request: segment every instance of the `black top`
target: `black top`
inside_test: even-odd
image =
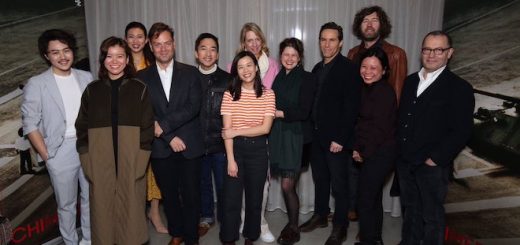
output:
[[[314,130],[313,141],[318,141],[322,147],[329,147],[332,141],[336,142],[348,150],[352,149],[355,123],[358,114],[360,99],[360,91],[362,83],[358,68],[348,59],[339,53],[332,62],[330,69],[327,73],[318,92],[315,102],[313,114],[313,122]],[[322,61],[314,67],[312,73],[317,74],[322,66]]]
[[[356,125],[355,136],[354,150],[358,151],[363,158],[369,158],[381,147],[395,144],[395,136],[397,112],[397,104],[395,92],[391,86],[386,82],[381,80],[370,85],[364,84],[361,95],[361,103],[358,120]]]
[[[118,159],[118,121],[119,107],[118,109],[119,103],[118,104],[119,98],[119,88],[122,82],[123,78],[123,76],[118,79],[114,80],[110,79],[111,91],[111,112],[112,132],[113,148],[114,152],[115,162],[116,175],[118,171],[117,165]]]
[[[412,164],[421,165],[430,157],[438,166],[449,166],[457,155],[464,147],[471,134],[473,123],[473,113],[475,102],[472,86],[467,82],[446,68],[429,87],[418,96],[416,95],[419,82],[418,73],[413,73],[406,78],[401,96],[398,119],[397,138],[401,158]]]

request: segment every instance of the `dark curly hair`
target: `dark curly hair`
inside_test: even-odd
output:
[[[362,40],[364,39],[363,34],[361,29],[361,25],[365,17],[375,12],[379,18],[380,23],[379,34],[380,39],[386,39],[390,35],[392,27],[390,20],[387,15],[385,11],[379,6],[371,6],[362,9],[356,13],[352,28],[353,33],[358,39]]]
[[[50,61],[46,57],[48,52],[48,48],[49,42],[57,40],[62,43],[67,45],[73,52],[75,59],[75,55],[77,50],[76,39],[73,34],[67,31],[59,29],[50,29],[45,31],[39,36],[38,41],[38,47],[39,53],[42,59],[49,65],[51,65]]]

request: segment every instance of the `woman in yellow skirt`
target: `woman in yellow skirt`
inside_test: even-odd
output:
[[[144,69],[154,62],[154,57],[148,45],[147,32],[145,27],[142,23],[136,22],[130,22],[125,29],[125,38],[132,52],[132,56],[136,70],[138,71]],[[150,209],[148,215],[148,217],[151,221],[157,232],[167,234],[168,230],[161,220],[159,209],[159,203],[161,199],[161,193],[155,180],[151,167],[148,167],[147,174],[147,199],[150,203]]]

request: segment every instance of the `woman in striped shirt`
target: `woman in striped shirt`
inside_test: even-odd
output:
[[[245,193],[245,207],[246,212],[243,233],[245,244],[252,244],[260,235],[260,227],[262,196],[264,184],[266,180],[268,164],[267,147],[267,135],[271,128],[275,113],[275,96],[272,90],[264,88],[261,81],[258,65],[255,55],[248,51],[242,51],[235,56],[231,69],[232,80],[229,89],[225,92],[220,112],[223,116],[223,126],[222,135],[225,145],[227,157],[227,168],[228,174],[225,178],[223,190],[224,194],[224,213],[221,225],[220,238],[224,244],[234,244],[239,238],[240,215],[242,203],[242,194]]]

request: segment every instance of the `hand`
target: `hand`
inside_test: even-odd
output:
[[[186,147],[182,139],[176,136],[170,142],[170,146],[173,150],[175,152],[180,152],[185,150],[186,148]]]
[[[284,112],[280,110],[276,110],[275,113],[275,118],[284,118]]]
[[[227,168],[228,174],[229,176],[234,177],[238,177],[238,168],[237,164],[233,159],[232,161],[228,160]]]
[[[236,131],[230,128],[226,129],[227,128],[223,128],[221,134],[222,134],[222,138],[225,139],[232,139],[237,136],[236,133]]]
[[[428,158],[425,162],[425,164],[432,167],[437,166],[437,164],[430,158]]]
[[[359,153],[360,152],[358,152],[354,150],[352,155],[352,159],[353,157],[354,161],[362,163],[360,162],[363,162],[363,159]]]
[[[160,137],[162,135],[163,131],[161,127],[160,126],[157,121],[154,121],[154,136],[156,137]]]
[[[45,153],[40,155],[40,157],[41,157],[43,161],[47,162],[47,161],[49,158],[48,152]]]
[[[338,153],[338,152],[342,151],[343,147],[343,146],[333,141],[332,140],[330,147],[330,152],[334,153]]]

